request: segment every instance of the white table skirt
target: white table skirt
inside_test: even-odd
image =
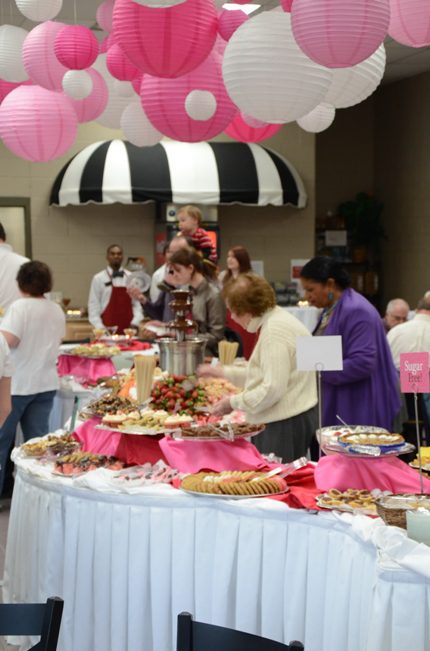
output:
[[[3,596],[5,601],[40,601],[55,594],[66,600],[59,647],[60,651],[174,651],[177,613],[188,610],[199,620],[232,627],[286,642],[294,638],[304,642],[306,651],[423,651],[430,648],[430,550],[407,539],[397,530],[366,518],[309,513],[286,508],[283,504],[267,499],[235,501],[193,497],[174,490],[138,495],[103,494],[37,478],[19,468],[15,485],[6,555]],[[414,546],[405,555],[402,544]],[[418,572],[408,567],[418,562]],[[397,547],[399,563],[394,562]]]
[[[303,323],[310,332],[312,332],[317,324],[318,320],[321,310],[315,307],[311,306],[306,307],[292,306],[288,306],[283,308]]]

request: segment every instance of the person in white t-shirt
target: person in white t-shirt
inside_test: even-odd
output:
[[[16,280],[18,271],[22,264],[28,262],[28,258],[15,253],[10,245],[6,243],[6,234],[3,226],[0,222],[0,313],[4,313],[8,309],[12,302],[21,297]]]
[[[12,367],[10,359],[10,353],[8,345],[4,337],[0,334],[0,427],[2,426],[11,411],[11,393],[10,389],[11,385],[11,381]]]
[[[65,334],[65,315],[59,306],[45,298],[44,294],[52,290],[52,275],[48,266],[40,261],[27,262],[20,268],[17,278],[19,288],[23,297],[12,303],[1,323],[0,332],[6,340],[10,348],[14,370],[11,389],[12,397],[12,411],[0,429],[0,494],[3,487],[5,467],[10,447],[13,442],[17,426],[20,422],[25,440],[47,434],[49,430],[49,418],[55,394],[59,386],[56,365],[60,343]]]

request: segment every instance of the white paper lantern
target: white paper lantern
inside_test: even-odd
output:
[[[0,28],[0,78],[6,81],[13,82],[21,82],[28,79],[28,75],[24,67],[22,55],[22,50],[24,41],[28,33],[25,29],[10,25],[2,25]]]
[[[227,44],[223,62],[223,76],[227,92],[242,112],[269,123],[284,123],[296,120],[310,111],[323,100],[331,81],[332,71],[312,61],[300,50],[292,35],[290,15],[283,12],[264,12],[251,18],[238,28]]]
[[[85,70],[71,70],[66,72],[62,81],[62,86],[65,94],[74,99],[79,100],[83,99],[89,96],[93,89],[93,82],[89,73]]]
[[[311,111],[311,112],[297,120],[298,125],[305,131],[313,133],[318,133],[327,129],[332,123],[335,117],[335,108],[329,104],[321,103]]]
[[[151,123],[148,119],[140,103],[132,103],[124,110],[120,121],[120,125],[126,139],[133,144],[140,147],[145,146],[152,146],[156,144],[161,140],[163,136]]]
[[[114,78],[112,85],[112,89],[114,93],[120,97],[127,98],[132,98],[135,94],[134,89],[131,83],[126,81],[120,81]]]
[[[362,102],[374,92],[379,85],[384,74],[386,59],[386,55],[384,45],[381,45],[375,53],[366,60],[359,64],[350,68],[337,69],[333,71],[333,76],[331,84],[325,97],[324,102],[332,105],[336,108],[346,108]]]
[[[187,96],[185,100],[185,110],[189,117],[195,120],[205,121],[210,119],[215,113],[217,108],[217,104],[215,96],[209,91],[196,89],[191,91]]]
[[[109,97],[107,105],[103,112],[95,121],[101,125],[113,129],[119,129],[120,125],[121,117],[125,109],[132,103],[139,103],[139,99],[134,95],[134,99],[132,100],[128,97],[121,97],[117,95],[112,91],[112,87],[108,86],[109,92]]]
[[[165,8],[178,5],[186,1],[184,0],[132,0],[137,4],[148,7],[153,8]]]
[[[35,22],[41,22],[52,19],[57,16],[61,9],[62,8],[63,0],[15,0],[17,6],[20,12],[27,18]]]

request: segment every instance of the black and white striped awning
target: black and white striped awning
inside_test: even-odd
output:
[[[143,203],[154,201],[180,204],[195,203],[212,205],[237,203],[263,206],[271,204],[277,206],[289,204],[299,208],[305,206],[307,198],[303,183],[294,167],[278,153],[256,144],[246,144],[235,142],[217,142],[185,143],[173,141],[162,142],[152,147],[141,148],[120,140],[114,140],[94,143],[86,147],[67,163],[57,177],[52,189],[50,203],[57,206],[78,205],[90,203],[105,204],[120,203],[124,204]]]

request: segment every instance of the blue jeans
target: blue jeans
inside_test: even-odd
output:
[[[18,424],[21,424],[24,440],[45,435],[49,432],[49,418],[56,390],[27,395],[12,395],[12,410],[8,417],[0,429],[0,495],[3,489],[6,465],[10,449],[15,439],[16,431]]]

